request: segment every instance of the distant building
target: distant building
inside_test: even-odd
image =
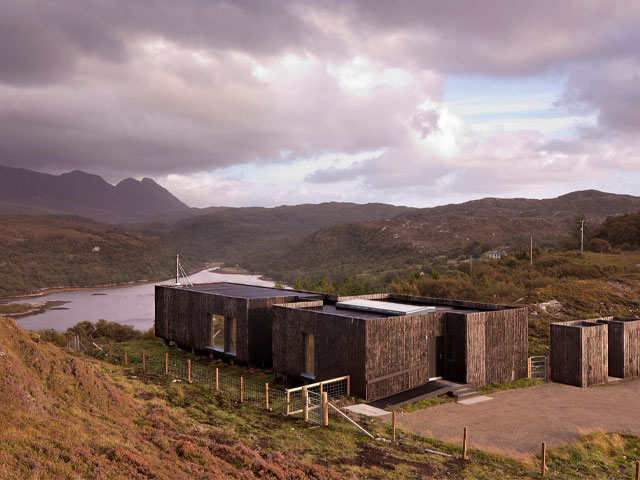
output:
[[[98,246],[94,246],[92,249],[92,253],[99,252],[100,252],[100,247]]]
[[[489,252],[488,256],[492,259],[500,259],[502,255],[505,255],[506,253],[507,252],[497,250],[493,250]]]

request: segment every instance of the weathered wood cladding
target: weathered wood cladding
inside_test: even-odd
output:
[[[429,357],[427,337],[445,335],[445,313],[432,313],[428,314],[371,319],[366,321],[366,360],[365,365],[366,399],[372,399],[379,398],[422,385],[429,381]]]
[[[294,378],[302,378],[304,367],[304,335],[310,333],[314,335],[315,348],[315,380],[319,381],[346,375],[351,375],[351,392],[355,395],[366,399],[365,374],[365,326],[366,320],[322,313],[315,310],[308,310],[297,308],[298,304],[291,305],[274,305],[274,316],[272,325],[273,345],[273,368],[275,372]],[[305,306],[322,306],[322,302],[304,302]],[[314,379],[307,378],[311,383]]]
[[[550,328],[551,366],[551,379],[561,383],[584,387],[608,382],[608,325],[604,323],[598,323],[587,321],[570,321],[572,322],[551,323]]]
[[[632,317],[604,317],[596,320],[600,323],[606,323],[608,326],[608,367],[610,376],[622,378],[630,378],[640,376],[640,318]]]
[[[466,315],[467,321],[466,356],[467,371],[466,382],[479,386],[510,381],[527,376],[528,332],[528,311],[522,307],[517,309],[471,313]]]
[[[441,312],[404,316],[372,318],[359,318],[322,312],[322,302],[308,302],[276,306],[273,327],[273,359],[275,371],[298,379],[304,367],[303,333],[313,333],[317,344],[336,345],[328,350],[316,348],[316,380],[324,380],[334,376],[351,375],[353,394],[369,400],[379,398],[422,385],[429,381],[430,364],[429,337],[444,337],[444,378],[481,386],[494,382],[504,382],[527,376],[527,332],[528,312],[526,308],[508,308],[482,312]],[[384,294],[349,298],[381,299],[390,297]],[[352,353],[357,351],[364,355],[364,362]],[[407,302],[408,295],[393,299]],[[436,299],[435,303],[443,305],[442,299]],[[460,307],[456,302],[451,302],[452,307]],[[411,297],[417,303],[420,297]],[[349,351],[337,353],[336,349]]]
[[[210,325],[210,316],[214,314],[236,319],[236,355],[231,357],[241,362],[249,362],[248,327],[248,303],[247,299],[208,294],[190,290],[156,285],[156,336],[174,341],[181,346],[194,348],[199,351],[205,351],[209,345]],[[158,325],[166,324],[166,331],[163,327],[158,331]],[[158,298],[165,304],[157,305]],[[230,355],[220,353],[221,357]]]
[[[156,310],[155,321],[156,336],[174,341],[182,346],[193,348],[199,351],[212,351],[206,349],[210,341],[210,316],[213,314],[236,319],[236,355],[223,352],[213,352],[217,356],[234,359],[239,362],[255,364],[262,366],[271,365],[272,360],[271,347],[271,324],[273,313],[271,306],[276,303],[286,303],[296,299],[298,295],[263,298],[241,298],[213,293],[209,293],[166,286],[156,286],[155,305]]]

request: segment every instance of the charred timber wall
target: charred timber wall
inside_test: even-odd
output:
[[[598,319],[598,322],[608,324],[608,363],[609,375],[621,378],[630,378],[640,376],[640,318],[622,317],[607,317]]]

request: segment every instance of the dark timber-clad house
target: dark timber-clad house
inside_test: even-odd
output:
[[[275,373],[307,381],[320,381],[343,375],[351,375],[351,390],[356,396],[369,400],[381,398],[425,384],[431,379],[440,377],[445,379],[482,386],[495,382],[509,381],[527,376],[527,356],[528,312],[526,308],[392,294],[379,294],[358,297],[330,298],[323,300],[274,305],[273,332],[273,365]]]
[[[608,379],[608,347],[609,343],[607,323],[600,323],[596,320],[586,321],[585,320],[551,323],[550,330],[551,380],[558,382],[581,387],[606,383]]]
[[[182,347],[204,352],[243,363],[258,365],[271,365],[272,360],[271,347],[271,320],[273,313],[272,304],[324,298],[320,294],[273,288],[222,282],[224,283],[197,284],[190,286],[155,286],[155,335],[168,341],[173,341]]]

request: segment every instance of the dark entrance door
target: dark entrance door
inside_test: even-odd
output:
[[[429,378],[439,377],[443,377],[445,373],[445,336],[431,336],[429,339],[428,351],[429,349]]]

